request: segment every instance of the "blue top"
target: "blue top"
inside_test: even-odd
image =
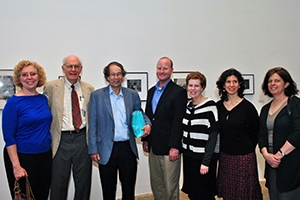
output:
[[[110,85],[109,88],[109,92],[110,96],[111,106],[113,113],[115,127],[114,130],[114,141],[124,141],[129,140],[129,132],[126,115],[126,111],[123,93],[122,91],[122,87],[120,90],[120,94],[118,96],[112,89]]]
[[[22,153],[31,154],[37,154],[46,152],[50,150],[51,146],[51,139],[50,126],[52,119],[52,115],[48,107],[47,98],[45,95],[40,94],[33,96],[12,96],[7,102],[3,110],[2,123],[3,137],[7,147],[16,144],[18,152]]]
[[[157,82],[155,86],[156,89],[155,89],[152,100],[152,110],[153,114],[154,114],[159,101],[165,89],[170,81],[170,79],[161,89],[159,86],[160,81]]]

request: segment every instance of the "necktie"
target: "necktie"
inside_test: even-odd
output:
[[[72,104],[72,112],[73,124],[75,128],[75,129],[78,133],[80,127],[82,123],[82,121],[80,111],[78,96],[74,85],[71,85],[72,90],[71,94]]]

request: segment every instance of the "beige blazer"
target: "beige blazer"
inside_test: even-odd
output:
[[[44,87],[44,93],[48,98],[48,105],[52,113],[53,118],[52,121],[50,130],[52,137],[52,149],[53,157],[54,157],[58,149],[60,142],[61,138],[62,122],[63,115],[64,97],[65,79],[63,78],[61,79],[55,80],[47,83]],[[81,88],[83,93],[86,106],[87,110],[86,118],[87,124],[88,126],[88,118],[87,120],[88,112],[88,105],[90,98],[90,94],[94,91],[94,87],[89,84],[82,81],[80,81]]]

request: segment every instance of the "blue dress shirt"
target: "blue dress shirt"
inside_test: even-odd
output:
[[[109,87],[109,91],[111,103],[113,114],[115,127],[114,132],[114,141],[124,141],[129,140],[129,133],[128,126],[126,118],[126,111],[125,106],[123,93],[121,88],[119,96],[113,91],[111,87]]]
[[[159,86],[160,81],[157,82],[155,86],[156,88],[153,95],[152,102],[152,110],[153,114],[154,114],[159,101],[166,87],[170,81],[170,79],[161,89]]]

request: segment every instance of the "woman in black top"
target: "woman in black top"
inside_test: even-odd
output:
[[[266,161],[265,170],[266,185],[269,190],[269,195],[271,200],[298,200],[300,197],[300,120],[300,99],[294,95],[298,93],[298,90],[294,81],[286,69],[279,67],[270,69],[266,74],[262,86],[264,94],[274,98],[262,108],[260,118],[259,145],[262,155]]]
[[[217,181],[218,185],[219,196],[226,200],[240,199],[243,200],[262,200],[262,195],[260,185],[258,179],[257,163],[256,158],[255,149],[257,142],[257,138],[259,123],[258,114],[253,104],[243,98],[243,92],[245,88],[244,81],[241,73],[234,69],[228,69],[222,73],[217,83],[217,86],[221,100],[217,102],[218,113],[218,117],[220,125],[220,157],[218,175]]]

